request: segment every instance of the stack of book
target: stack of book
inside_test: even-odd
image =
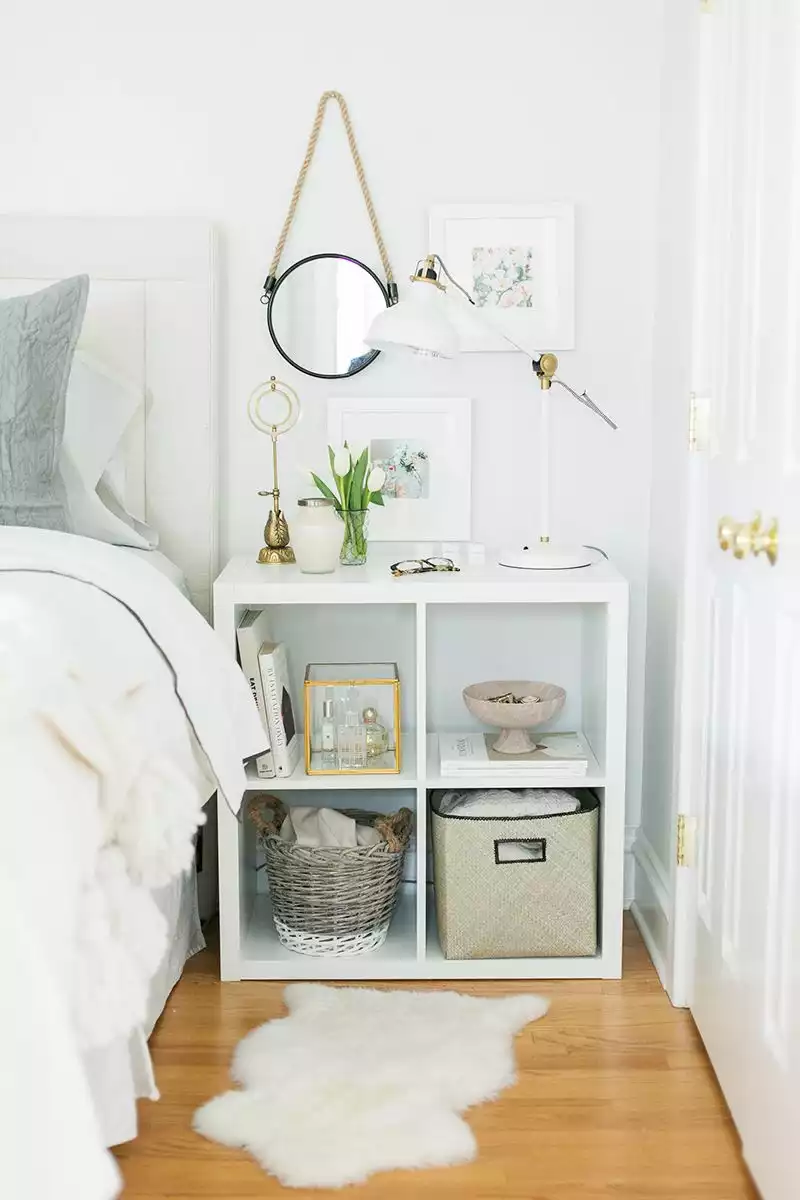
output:
[[[287,777],[292,775],[299,761],[300,743],[296,728],[289,684],[289,672],[285,645],[269,641],[269,611],[249,609],[243,613],[237,629],[237,637],[240,665],[247,679],[265,731],[265,752],[257,757],[256,766],[259,778]]]
[[[582,733],[573,732],[530,734],[536,748],[524,754],[506,754],[495,751],[493,745],[497,738],[497,733],[488,734],[472,733],[440,734],[439,739],[440,769],[443,776],[464,778],[490,774],[513,780],[523,780],[529,783],[538,776],[577,779],[586,777],[589,761],[588,745]]]

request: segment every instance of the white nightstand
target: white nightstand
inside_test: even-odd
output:
[[[303,575],[295,566],[263,566],[241,556],[230,561],[214,585],[214,625],[235,655],[237,622],[244,608],[270,608],[273,638],[287,643],[298,719],[302,717],[302,678],[308,661],[393,661],[400,665],[404,738],[402,772],[398,775],[308,777],[302,761],[290,779],[252,780],[252,790],[278,794],[287,802],[345,804],[345,791],[358,791],[354,806],[393,809],[405,805],[417,812],[415,880],[405,883],[387,941],[378,952],[351,958],[321,959],[301,956],[280,946],[272,923],[263,870],[259,872],[254,832],[220,804],[219,829],[221,967],[222,979],[363,979],[616,978],[621,975],[625,798],[628,584],[609,563],[563,572],[521,571],[490,565],[464,567],[461,572],[394,579],[388,570],[389,556],[373,547],[366,567],[345,567],[330,575]],[[600,943],[595,957],[446,961],[441,954],[428,878],[427,789],[464,785],[440,776],[436,731],[469,728],[461,694],[464,685],[484,678],[543,678],[565,686],[568,696],[558,727],[584,730],[594,754],[584,786],[592,788],[601,800]],[[506,786],[506,780],[488,775],[475,782],[481,786]],[[532,786],[562,786],[562,780],[535,778]]]

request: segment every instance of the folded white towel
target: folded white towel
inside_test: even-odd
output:
[[[284,841],[307,847],[353,847],[378,845],[384,840],[373,827],[359,823],[342,813],[329,808],[317,808],[300,806],[291,808],[281,827],[280,837]]]
[[[510,817],[532,817],[558,815],[575,812],[580,809],[580,798],[562,789],[525,788],[521,789],[478,789],[466,792],[449,791],[444,794],[438,811],[444,816],[494,817],[500,819]]]

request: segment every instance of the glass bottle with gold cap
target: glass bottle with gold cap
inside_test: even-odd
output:
[[[389,738],[387,730],[379,721],[378,711],[374,707],[370,706],[363,709],[362,718],[366,733],[366,752],[368,758],[376,758],[386,753],[389,745]]]

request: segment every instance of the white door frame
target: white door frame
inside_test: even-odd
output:
[[[687,448],[684,582],[676,645],[678,664],[676,688],[675,749],[675,784],[673,790],[671,874],[672,910],[670,914],[666,977],[662,981],[674,1006],[689,1007],[693,993],[696,915],[697,909],[695,850],[696,815],[699,807],[698,798],[705,772],[704,717],[707,706],[700,663],[707,647],[705,616],[707,609],[703,588],[703,566],[705,551],[703,524],[706,510],[706,446],[699,440],[692,449]],[[679,866],[677,833],[680,817],[684,820],[684,862]],[[697,412],[704,399],[693,395],[691,401]]]
[[[674,1006],[688,1007],[693,997],[697,887],[694,850],[696,823],[706,766],[704,719],[707,708],[702,658],[708,651],[707,604],[705,589],[709,406],[705,365],[697,350],[706,344],[705,299],[702,293],[704,274],[698,265],[705,251],[703,233],[708,210],[709,164],[702,151],[709,114],[707,89],[708,81],[703,79],[703,39],[712,36],[710,7],[699,4],[690,16],[691,62],[694,99],[692,128],[686,130],[686,186],[693,192],[693,212],[691,272],[686,279],[686,301],[692,312],[690,345],[686,347],[686,452],[683,476],[675,485],[684,492],[684,528],[676,531],[684,546],[682,590],[675,642],[676,666],[671,827],[669,941],[661,980]],[[684,823],[684,863],[678,863],[678,828],[681,817]]]

